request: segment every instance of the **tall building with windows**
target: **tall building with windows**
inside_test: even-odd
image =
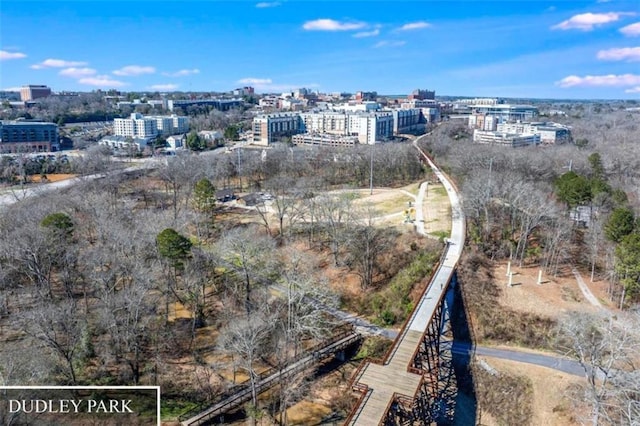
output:
[[[424,90],[420,89],[415,89],[412,93],[408,95],[408,99],[411,100],[434,100],[435,98],[435,91]]]
[[[276,114],[265,114],[257,116],[253,121],[253,143],[259,145],[267,145],[276,142],[281,138],[285,137],[289,137],[302,132],[303,126],[302,121],[299,114],[295,113],[280,113]]]
[[[31,101],[36,99],[50,96],[52,92],[48,86],[44,85],[26,85],[21,88],[20,92],[20,96],[22,101]]]
[[[149,138],[157,136],[158,132],[157,120],[153,118],[145,117],[141,114],[137,113],[133,113],[129,118],[118,118],[114,119],[114,135],[119,136],[145,138]]]
[[[471,106],[473,113],[482,115],[495,117],[497,123],[513,122],[518,121],[531,121],[537,117],[538,113],[538,108],[530,105],[494,104],[496,105],[473,105]]]
[[[60,149],[58,134],[58,126],[54,123],[23,120],[18,120],[14,121],[4,121],[0,122],[0,153],[37,152],[43,152],[56,151]]]
[[[128,118],[118,118],[114,119],[114,135],[119,136],[143,138],[150,138],[159,135],[169,135],[186,133],[189,129],[189,124],[188,117],[174,115],[168,116],[144,116],[138,113],[134,113]]]

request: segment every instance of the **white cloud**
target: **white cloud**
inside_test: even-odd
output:
[[[120,76],[136,76],[146,74],[151,74],[155,73],[156,69],[154,67],[148,66],[130,65],[113,71],[113,74]]]
[[[172,73],[166,72],[162,73],[164,76],[177,77],[187,76],[201,73],[199,69],[183,69]]]
[[[625,93],[640,93],[640,86],[636,86],[636,87],[629,89],[625,90]]]
[[[404,45],[407,43],[404,41],[380,41],[373,46],[374,48],[389,47],[399,47]]]
[[[158,84],[148,87],[153,90],[164,91],[171,91],[176,90],[179,86],[176,84]]]
[[[248,78],[244,78],[237,81],[238,84],[257,85],[267,85],[272,83],[272,80],[267,78],[254,78],[250,77]]]
[[[120,81],[114,79],[107,75],[96,75],[98,76],[81,78],[81,79],[77,81],[81,84],[102,87],[121,87],[127,85],[127,83]]]
[[[584,31],[591,31],[594,27],[617,21],[624,16],[634,16],[636,13],[628,12],[610,12],[608,13],[587,13],[575,15],[569,19],[551,27],[551,29],[558,29],[562,30],[577,29]]]
[[[256,8],[269,8],[276,7],[281,5],[281,2],[276,1],[274,2],[260,2],[256,4]]]
[[[414,22],[405,24],[397,30],[401,31],[405,31],[421,29],[427,28],[431,26],[432,25],[424,21],[417,21],[419,22]]]
[[[68,61],[60,59],[47,59],[42,62],[38,64],[35,64],[30,67],[33,69],[56,68],[78,67],[81,66],[86,66],[88,62],[76,61]]]
[[[631,24],[624,27],[619,30],[622,33],[628,36],[640,36],[640,22],[636,22],[638,23]]]
[[[96,74],[96,70],[91,68],[83,68],[69,67],[71,68],[66,68],[60,71],[58,75],[65,76],[75,78],[79,78],[91,76]]]
[[[377,28],[371,31],[369,31],[359,32],[353,35],[353,37],[358,38],[373,37],[379,35],[380,33],[379,29],[378,30]]]
[[[331,19],[316,19],[318,20],[308,21],[303,24],[303,29],[311,31],[313,30],[320,31],[343,31],[356,30],[364,28],[367,24],[360,22],[344,22],[338,21]]]
[[[20,59],[25,58],[28,56],[26,54],[19,52],[10,52],[8,51],[0,50],[0,60],[5,61],[3,60]]]
[[[596,87],[605,86],[609,87],[616,86],[633,86],[640,85],[640,75],[632,74],[615,75],[611,74],[607,75],[594,76],[588,75],[583,77],[572,75],[564,78],[555,84],[565,88],[570,87]]]
[[[597,53],[597,58],[601,60],[620,61],[624,60],[631,61],[640,61],[640,47],[628,47],[624,48],[614,48],[606,50],[602,50]]]

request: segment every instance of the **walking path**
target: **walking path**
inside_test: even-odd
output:
[[[594,295],[584,281],[578,270],[574,266],[571,271],[575,277],[579,287],[582,292],[584,296],[592,305],[601,309],[606,311],[606,309]]]

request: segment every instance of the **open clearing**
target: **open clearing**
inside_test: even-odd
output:
[[[484,357],[477,357],[499,372],[504,372],[516,376],[524,376],[530,380],[533,388],[533,399],[532,403],[533,417],[530,422],[531,425],[560,426],[570,426],[579,424],[572,415],[573,403],[570,398],[571,388],[583,382],[582,378],[545,368],[506,360]],[[487,426],[500,426],[487,412],[481,412],[481,424]],[[510,398],[506,394],[504,398]]]

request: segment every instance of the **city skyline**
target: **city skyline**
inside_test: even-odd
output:
[[[83,91],[116,89],[126,91],[228,91],[236,87],[253,86],[258,93],[290,91],[302,87],[323,92],[376,91],[381,94],[405,94],[416,88],[434,89],[440,95],[575,99],[636,99],[640,97],[640,8],[637,1],[505,1],[487,2],[457,1],[285,1],[263,2],[183,1],[46,2],[5,0],[0,13],[2,46],[0,50],[1,90],[15,89],[28,84],[46,84],[56,91]]]

